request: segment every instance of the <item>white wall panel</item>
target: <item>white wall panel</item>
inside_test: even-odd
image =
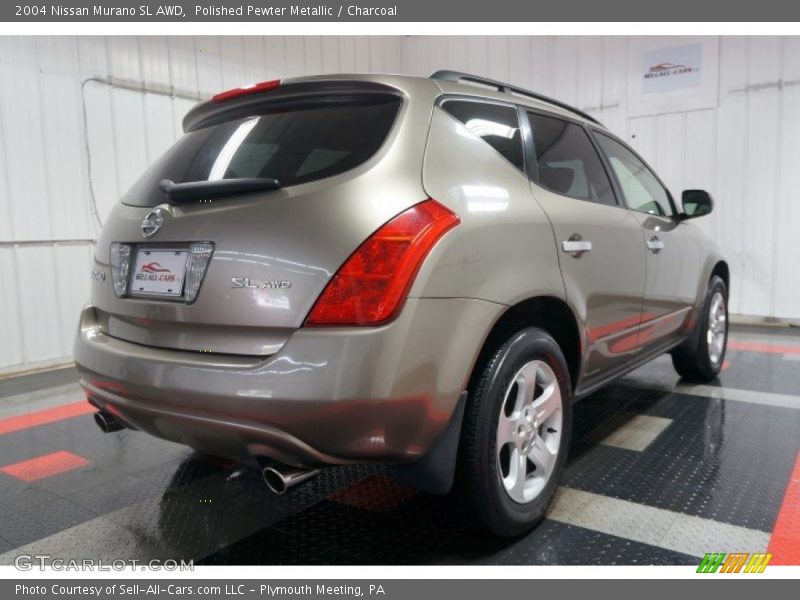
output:
[[[82,114],[80,95],[80,85],[76,78],[76,73],[52,73],[44,72],[40,76],[44,168],[49,175],[45,179],[51,235],[56,239],[87,239],[93,237],[94,229],[88,203],[70,200],[85,198],[88,190],[85,155],[80,150],[83,143]]]
[[[12,202],[12,198],[8,173],[9,157],[9,153],[13,151],[9,145],[13,143],[7,136],[7,126],[5,122],[5,112],[4,102],[0,99],[0,240],[8,240],[12,239],[14,230],[13,226],[14,212],[15,207]],[[6,70],[4,65],[0,61],[0,77],[5,77]]]
[[[578,39],[577,79],[577,105],[597,110],[602,106],[603,98],[603,74],[604,42],[602,38],[587,37]]]
[[[143,97],[143,111],[145,124],[144,135],[146,152],[144,161],[149,165],[162,155],[176,140],[175,121],[183,115],[175,115],[173,98],[162,95],[148,94]],[[135,173],[137,177],[140,172]]]
[[[206,91],[211,92],[225,89],[223,81],[223,71],[221,61],[221,38],[210,36],[205,36],[196,38],[196,67],[198,79],[198,90],[201,92]]]
[[[425,71],[416,73],[423,76],[429,75],[438,70],[437,63],[441,66],[446,66],[452,69],[459,70],[470,70],[471,68],[469,61],[469,51],[470,39],[461,37],[449,37],[442,39],[437,38],[432,40],[432,51],[431,56],[433,63],[425,66]],[[446,57],[446,62],[442,59]]]
[[[602,103],[606,110],[619,107],[624,97],[627,86],[627,79],[625,66],[627,62],[627,38],[607,37],[602,39],[603,53],[602,78]]]
[[[273,79],[282,77],[287,73],[286,38],[274,36],[265,38],[265,47],[267,55],[267,75],[266,79]],[[352,70],[352,65],[347,67]]]
[[[142,94],[123,89],[112,89],[111,94],[111,108],[113,137],[114,141],[113,151],[116,157],[116,172],[118,196],[126,191],[148,164],[146,150],[144,99]],[[93,119],[89,116],[90,125]]]
[[[554,61],[555,66],[553,95],[560,100],[578,106],[579,75],[580,61],[579,49],[580,39],[576,38],[556,37]]]
[[[675,188],[677,194],[683,189],[705,188],[716,183],[708,179],[716,173],[716,122],[714,109],[691,111],[686,114],[684,125],[684,143],[682,177]],[[719,229],[719,219],[715,218],[697,219],[694,224],[713,239],[717,238]]]
[[[24,335],[22,341],[23,354],[26,359],[33,357],[37,360],[46,360],[64,356],[65,341],[60,321],[59,304],[62,293],[54,283],[57,279],[54,258],[55,250],[54,246],[20,246],[16,252],[17,276],[16,281],[20,293],[19,308],[19,319]]]
[[[24,336],[19,311],[20,290],[17,284],[17,269],[16,250],[12,247],[0,247],[0,269],[4,282],[0,287],[0,340],[4,340],[0,345],[0,365],[14,365],[24,363],[26,359],[22,346]]]
[[[509,38],[497,36],[487,38],[488,64],[488,71],[495,74],[495,78],[507,82],[510,78],[510,65]]]
[[[123,79],[136,80],[141,80],[141,60],[139,44],[139,38],[133,37],[116,36],[105,38],[108,55],[109,71],[115,76]]]
[[[222,73],[222,88],[226,89],[234,87],[248,81],[245,72],[244,47],[242,37],[226,37],[219,38],[220,56],[220,66]]]
[[[81,309],[87,300],[85,284],[88,265],[91,263],[92,245],[64,243],[53,247],[55,274],[54,284],[58,292],[57,321],[61,346],[57,352],[53,352],[53,358],[71,355],[74,336],[78,326],[78,320]]]
[[[354,42],[354,70],[357,72],[369,72],[371,69],[370,44],[370,39],[365,36],[360,36],[355,38]],[[287,54],[289,58],[292,58],[291,43],[294,38],[288,38],[290,46],[287,50]]]
[[[89,149],[99,149],[85,154],[85,160],[91,164],[91,181],[87,170],[87,184],[91,189],[95,199],[100,220],[104,221],[120,194],[117,178],[117,158],[114,148],[116,147],[114,125],[114,117],[112,111],[112,89],[103,83],[88,81],[83,88],[83,98],[87,119],[87,128],[85,132]],[[81,202],[74,201],[74,205],[90,203],[92,195],[88,192]]]
[[[254,36],[243,39],[244,80],[248,82],[257,82],[267,79],[266,52],[264,42],[264,38]]]
[[[328,36],[324,36],[321,41],[322,63],[322,73],[333,73],[339,70],[341,63],[341,44],[339,38]]]
[[[488,50],[488,37],[475,37],[468,40],[467,54],[468,60],[468,71],[480,75],[490,76],[494,74],[490,68]],[[428,75],[437,70],[437,55],[430,54],[429,61],[426,70],[422,75]]]
[[[800,38],[785,38],[782,57],[783,63],[783,100],[781,108],[781,126],[779,178],[780,202],[775,235],[773,269],[775,273],[774,315],[797,314],[800,301],[800,277],[798,277],[797,244],[800,219],[800,202],[797,197],[800,186],[800,126]]]
[[[532,38],[525,36],[515,36],[508,39],[508,53],[509,73],[508,80],[522,87],[530,88],[534,86],[533,77],[533,71],[531,68],[531,46]]]
[[[188,36],[175,36],[168,39],[167,45],[169,54],[168,59],[170,79],[169,83],[178,91],[185,91],[193,93],[198,93],[197,47],[195,38]]]
[[[164,85],[168,85],[173,81],[170,73],[171,63],[169,59],[170,53],[170,42],[169,38],[161,37],[144,37],[138,39],[139,61],[141,70],[140,77],[142,81]]]
[[[40,236],[51,237],[51,230],[48,212],[47,178],[44,171],[42,158],[44,153],[42,123],[41,98],[39,84],[40,75],[32,68],[5,64],[1,76],[3,81],[14,81],[15,85],[3,85],[0,89],[0,101],[3,105],[3,129],[7,144],[6,163],[9,195],[13,204],[11,217],[12,235],[14,239],[36,239]]]
[[[537,37],[530,40],[531,50],[526,68],[530,71],[531,77],[531,89],[538,90],[547,95],[555,95],[556,60],[555,62],[556,38],[550,37]]]
[[[741,300],[743,285],[741,277],[746,260],[743,246],[741,208],[746,203],[746,193],[741,179],[747,164],[748,130],[744,125],[747,121],[748,99],[745,93],[735,91],[745,89],[747,78],[748,39],[727,37],[720,40],[720,64],[719,105],[717,109],[717,138],[716,151],[717,159],[716,186],[712,189],[717,199],[714,218],[720,226],[716,233],[716,240],[725,251],[734,279],[731,286],[731,305],[739,307]]]
[[[93,191],[101,221],[133,180],[181,134],[181,119],[197,97],[252,81],[325,72],[398,72],[426,76],[438,69],[451,68],[511,81],[574,104],[591,112],[642,152],[676,194],[686,187],[707,187],[717,200],[714,216],[697,222],[724,249],[733,270],[732,310],[745,314],[800,320],[800,284],[795,265],[800,246],[796,228],[800,212],[794,193],[800,186],[800,116],[800,38],[719,38],[719,104],[706,110],[631,118],[627,117],[628,51],[634,39],[621,37],[413,37],[190,37],[0,37],[0,223],[0,263],[4,284],[0,291],[0,368],[67,356],[78,312],[86,297],[88,260],[98,225],[91,199]],[[121,83],[148,91],[121,89],[108,83]],[[41,294],[42,281],[50,282],[50,294]]]

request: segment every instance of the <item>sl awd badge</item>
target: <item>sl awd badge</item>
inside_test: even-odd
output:
[[[233,277],[231,280],[231,288],[238,289],[244,288],[251,289],[286,289],[292,287],[291,281],[285,280],[280,280],[261,282],[252,281],[249,277]]]

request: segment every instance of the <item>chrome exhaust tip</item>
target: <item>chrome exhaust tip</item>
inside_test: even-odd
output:
[[[265,483],[270,490],[277,495],[282,495],[291,488],[310,479],[318,473],[318,470],[311,470],[282,465],[273,465],[262,469],[262,477]]]
[[[104,433],[109,433],[119,431],[125,427],[120,422],[116,420],[108,413],[101,411],[99,411],[94,413],[93,417],[95,422]]]

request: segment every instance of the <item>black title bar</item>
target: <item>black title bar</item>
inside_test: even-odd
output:
[[[56,1],[4,0],[0,5],[0,22],[208,22],[217,21],[240,22],[658,22],[800,22],[800,3],[783,0],[668,0],[424,0],[375,0],[298,2],[289,0],[178,0],[158,2],[143,0],[93,2],[89,0],[64,0]]]

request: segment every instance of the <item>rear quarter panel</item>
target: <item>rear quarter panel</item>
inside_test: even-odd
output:
[[[511,306],[532,296],[552,296],[564,299],[564,290],[552,228],[545,214],[533,198],[526,176],[486,143],[470,132],[458,121],[437,107],[433,114],[423,168],[423,185],[428,195],[457,213],[462,222],[439,242],[425,262],[411,291],[413,297],[457,297],[474,298]]]

